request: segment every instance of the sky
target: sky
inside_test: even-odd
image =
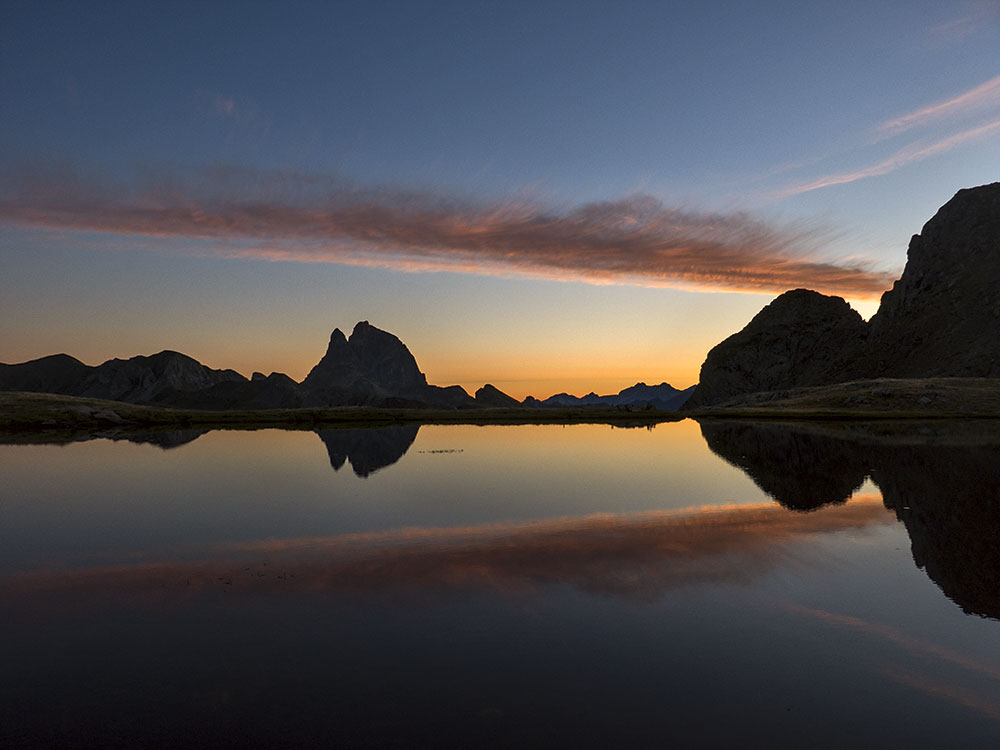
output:
[[[639,381],[691,386],[708,351],[786,289],[805,287],[844,297],[867,319],[904,266],[909,238],[959,189],[1000,180],[1000,2],[995,0],[846,2],[368,2],[326,3],[3,3],[0,11],[0,362],[12,363],[64,351],[90,364],[173,348],[212,366],[304,377],[325,351],[331,331],[364,320],[400,336],[432,383],[475,389],[488,381],[515,396],[617,391]]]

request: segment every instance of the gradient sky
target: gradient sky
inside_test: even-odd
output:
[[[450,3],[4,3],[0,18],[0,361],[11,363],[64,351],[90,364],[170,348],[213,366],[304,376],[323,353],[331,330],[365,319],[405,341],[432,383],[475,388],[488,380],[515,396],[616,391],[638,381],[692,385],[707,351],[785,289],[804,286],[846,297],[866,318],[902,268],[908,240],[958,189],[1000,180],[1000,2],[465,2]]]

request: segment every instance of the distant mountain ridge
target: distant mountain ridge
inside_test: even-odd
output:
[[[676,410],[687,401],[695,386],[682,390],[677,389],[664,382],[655,386],[649,386],[642,382],[624,389],[617,394],[601,396],[592,392],[582,397],[578,397],[565,393],[556,394],[538,402],[542,406],[576,407],[581,406],[616,406],[643,407],[647,405],[653,408],[664,410]]]
[[[0,364],[0,391],[30,391],[180,408],[215,410],[355,406],[372,406],[388,408],[485,408],[539,406],[603,406],[646,407],[673,410],[681,405],[691,390],[679,391],[665,383],[653,387],[640,383],[608,397],[594,394],[579,398],[562,393],[540,402],[530,397],[521,403],[488,383],[472,397],[460,386],[441,387],[429,384],[409,349],[394,335],[361,320],[348,338],[339,328],[334,329],[325,354],[300,384],[283,373],[253,373],[250,379],[231,369],[215,370],[186,355],[172,351],[126,359],[113,359],[92,367],[68,355],[58,354],[19,364]]]

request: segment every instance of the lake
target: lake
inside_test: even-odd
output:
[[[0,445],[0,746],[180,747],[195,743],[237,747],[842,747],[847,746],[992,747],[1000,741],[1000,427],[992,423],[794,424],[686,420],[652,427],[570,426],[401,426],[373,429],[176,432],[68,443]]]

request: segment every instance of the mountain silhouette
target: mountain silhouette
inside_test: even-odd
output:
[[[591,406],[618,406],[643,407],[648,406],[658,409],[672,411],[677,409],[685,403],[694,390],[694,386],[684,390],[679,390],[664,382],[655,386],[649,386],[642,382],[624,389],[617,394],[601,396],[593,392],[579,398],[566,393],[556,394],[540,401],[533,399],[531,404],[526,398],[524,405],[568,407]]]
[[[0,391],[29,391],[188,409],[220,410],[355,406],[390,408],[442,408],[568,406],[632,406],[674,410],[681,406],[694,388],[681,391],[665,383],[653,387],[640,383],[608,397],[593,394],[580,398],[562,393],[540,402],[530,396],[521,403],[489,384],[478,390],[474,399],[459,385],[445,387],[429,384],[411,352],[399,338],[364,321],[356,324],[349,338],[338,327],[333,330],[325,353],[300,384],[283,373],[254,373],[249,380],[234,370],[214,370],[185,355],[169,350],[154,355],[110,360],[93,368],[64,353],[18,364],[0,364]]]
[[[867,324],[842,299],[802,289],[785,292],[755,316],[745,328],[711,349],[702,367],[698,385],[685,408],[694,408],[722,403],[739,395],[873,378],[1000,377],[1000,337],[995,334],[1000,321],[1000,182],[960,191],[911,239],[903,275],[882,297],[879,309]]]
[[[338,328],[334,330],[326,353],[301,384],[282,373],[254,373],[250,380],[233,370],[215,370],[182,353],[170,351],[127,359],[113,359],[93,368],[63,353],[19,364],[0,364],[0,390],[39,392],[180,408],[205,409],[256,409],[364,405],[391,407],[418,407],[461,408],[475,405],[475,401],[459,386],[441,387],[428,384],[411,353],[398,338],[363,321],[356,325],[349,340]]]

